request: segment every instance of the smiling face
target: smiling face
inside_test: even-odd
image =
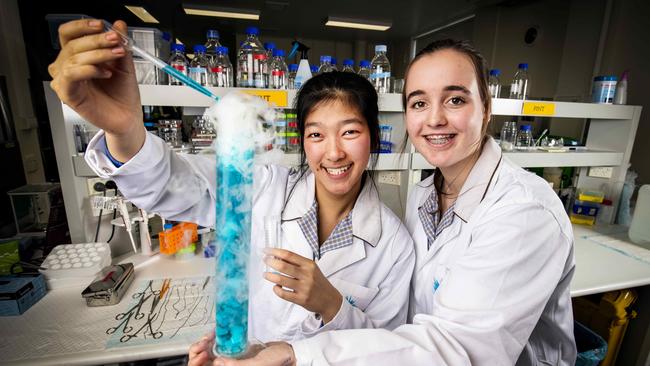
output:
[[[422,56],[411,65],[406,78],[406,112],[405,116],[408,134],[415,147],[429,163],[441,169],[444,176],[446,171],[452,174],[461,170],[472,157],[480,146],[483,133],[483,122],[486,115],[479,91],[479,87],[474,67],[469,57],[455,50],[445,49]]]
[[[370,157],[370,135],[367,123],[362,115],[358,110],[339,100],[333,100],[317,104],[307,115],[305,120],[304,143],[304,149],[308,164],[315,177],[317,192],[325,192],[333,196],[342,197],[349,195],[356,196],[360,189],[361,179]]]

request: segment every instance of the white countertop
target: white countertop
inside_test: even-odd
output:
[[[142,345],[106,349],[106,344],[110,336],[106,334],[106,329],[112,325],[115,307],[87,307],[80,293],[84,287],[50,291],[46,296],[20,317],[0,317],[0,364],[77,365],[121,362],[186,354],[191,342],[185,339],[170,343]],[[626,232],[619,227],[594,228],[574,226],[576,269],[571,288],[571,296],[579,296],[650,284],[650,250],[640,248],[628,243]],[[168,277],[172,278],[206,276],[213,273],[214,260],[196,257],[189,261],[173,260],[158,256],[148,259],[138,256],[128,259],[136,264],[136,277],[124,299],[130,297],[136,290],[138,281]],[[196,340],[202,335],[197,333]]]

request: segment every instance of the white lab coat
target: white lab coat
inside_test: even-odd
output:
[[[263,279],[262,274],[266,269],[260,254],[264,245],[264,216],[282,216],[282,247],[305,257],[313,259],[313,253],[297,221],[311,208],[315,198],[315,180],[313,174],[308,174],[296,183],[290,198],[286,198],[297,177],[284,167],[255,165],[251,242],[252,250],[249,313],[249,334],[264,342],[275,340],[298,340],[326,330],[377,327],[392,329],[406,322],[410,282],[415,260],[412,240],[405,226],[379,199],[377,191],[369,178],[362,189],[352,211],[353,245],[326,252],[317,262],[321,271],[344,297],[341,308],[332,321],[321,327],[321,321],[302,307],[278,298],[272,291],[273,284]],[[138,154],[120,168],[116,168],[105,155],[105,140],[102,131],[91,140],[86,153],[86,162],[101,177],[113,179],[122,193],[136,206],[158,214],[170,220],[188,221],[211,227],[215,221],[215,161],[213,155],[196,155],[176,154],[159,138],[149,134]]]
[[[451,226],[447,227],[427,251],[427,238],[418,215],[418,209],[434,189],[431,177],[417,184],[409,197],[405,222],[416,244],[416,266],[412,284],[411,303],[412,324],[401,326],[392,332],[387,330],[348,330],[324,333],[292,344],[299,365],[514,365],[574,365],[576,354],[573,333],[573,321],[569,286],[574,270],[572,227],[558,198],[545,181],[517,166],[502,155],[499,146],[490,138],[467,179],[455,204],[455,218]]]

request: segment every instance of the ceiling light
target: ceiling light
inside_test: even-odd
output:
[[[126,5],[124,6],[141,20],[146,23],[159,23],[159,21],[148,12],[145,8],[138,6],[132,6]]]
[[[335,17],[329,16],[325,25],[328,26],[350,28],[369,30],[386,31],[392,26],[392,22],[374,21],[370,21],[355,19]]]
[[[213,17],[232,18],[236,19],[259,20],[260,14],[259,10],[216,7],[201,5],[187,4],[183,4],[183,8],[186,14],[190,15],[209,16]]]

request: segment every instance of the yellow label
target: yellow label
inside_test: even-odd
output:
[[[555,104],[546,102],[523,102],[523,115],[531,115],[552,116],[555,114]]]
[[[263,99],[273,106],[278,107],[287,107],[288,103],[288,95],[287,91],[277,90],[241,90],[248,94],[257,96]]]

